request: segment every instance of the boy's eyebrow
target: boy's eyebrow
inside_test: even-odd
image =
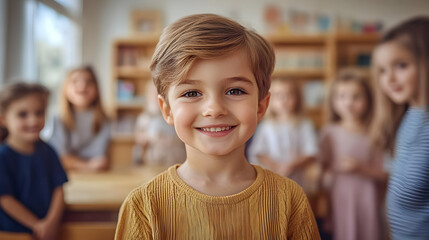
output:
[[[234,77],[225,78],[224,80],[228,82],[242,82],[246,84],[252,85],[255,83],[246,77],[242,76],[236,76]],[[193,85],[197,84],[201,82],[200,80],[186,79],[185,79],[181,81],[177,84],[177,86],[184,85]]]
[[[177,86],[184,85],[191,85],[196,84],[201,81],[197,80],[187,79],[185,79],[181,81],[177,84]]]
[[[242,76],[235,76],[237,77],[226,78],[226,80],[234,82],[243,82],[247,84],[252,85],[255,83],[246,77]]]

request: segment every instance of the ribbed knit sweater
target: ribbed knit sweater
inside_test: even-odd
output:
[[[293,181],[256,166],[257,177],[253,184],[241,192],[230,196],[210,196],[199,192],[187,185],[177,174],[177,169],[179,165],[175,165],[146,184],[132,191],[121,206],[115,239],[199,239],[297,239],[301,240],[314,239],[320,239],[317,226],[306,196],[300,187]]]

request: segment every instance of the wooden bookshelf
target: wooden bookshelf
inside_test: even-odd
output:
[[[298,81],[304,91],[306,84],[313,82],[322,82],[324,86],[333,78],[340,67],[359,64],[372,50],[379,39],[378,35],[368,35],[344,33],[337,33],[333,34],[301,35],[269,35],[264,37],[276,48],[277,61],[283,56],[284,63],[277,64],[272,77],[289,78]],[[116,121],[120,121],[124,116],[128,119],[134,117],[143,111],[144,99],[144,87],[147,81],[151,80],[151,74],[149,68],[150,61],[160,35],[145,36],[119,39],[112,43],[112,72],[111,112]],[[123,132],[114,132],[110,152],[113,161],[127,164],[131,164],[131,154],[134,143],[133,129]],[[306,106],[305,112],[308,117],[313,120],[318,130],[323,124],[324,115],[322,104]],[[134,86],[135,91],[132,99],[122,100],[118,98],[118,80],[123,81]],[[311,64],[312,56],[315,60]],[[305,60],[311,62],[306,64]],[[290,57],[290,53],[295,55]],[[298,59],[295,63],[294,58]]]
[[[265,37],[273,46],[276,52],[276,66],[272,77],[291,79],[298,82],[305,96],[306,92],[306,84],[319,81],[323,82],[320,94],[326,93],[326,89],[327,83],[333,79],[340,67],[364,64],[369,60],[370,54],[378,40],[380,36],[373,34],[335,33],[331,34],[305,35],[270,35]],[[322,127],[324,119],[323,105],[322,101],[316,106],[313,105],[305,107],[306,116],[313,120],[318,130]]]

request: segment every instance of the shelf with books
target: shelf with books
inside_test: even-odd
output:
[[[112,84],[111,103],[112,115],[114,116],[112,130],[112,148],[112,153],[115,157],[118,151],[122,153],[118,155],[131,155],[131,150],[134,143],[134,129],[137,118],[144,110],[144,96],[146,83],[151,80],[151,75],[149,67],[153,53],[159,38],[159,34],[155,35],[143,36],[119,39],[113,42],[112,47]]]
[[[370,59],[371,53],[379,38],[378,34],[336,33],[324,33],[326,34],[304,35],[291,35],[285,34],[271,35],[267,35],[266,38],[273,46],[276,54],[276,65],[273,74],[273,78],[285,78],[292,79],[299,82],[302,90],[305,103],[305,115],[314,121],[315,124],[318,128],[322,126],[324,117],[323,104],[325,97],[326,84],[335,76],[339,68],[346,66],[355,66],[366,67],[370,65]]]
[[[145,67],[127,66],[121,66],[116,68],[116,74],[117,78],[150,78],[151,74],[149,67]]]
[[[272,34],[270,35],[266,35],[265,38],[270,42],[275,45],[283,45],[281,44],[290,45],[316,45],[325,44],[327,39],[327,34],[302,35],[280,34]]]

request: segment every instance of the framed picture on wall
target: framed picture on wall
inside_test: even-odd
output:
[[[154,10],[138,10],[131,12],[131,17],[130,22],[131,30],[132,34],[137,35],[144,35],[159,34],[162,30],[163,27],[162,16],[161,12]]]

